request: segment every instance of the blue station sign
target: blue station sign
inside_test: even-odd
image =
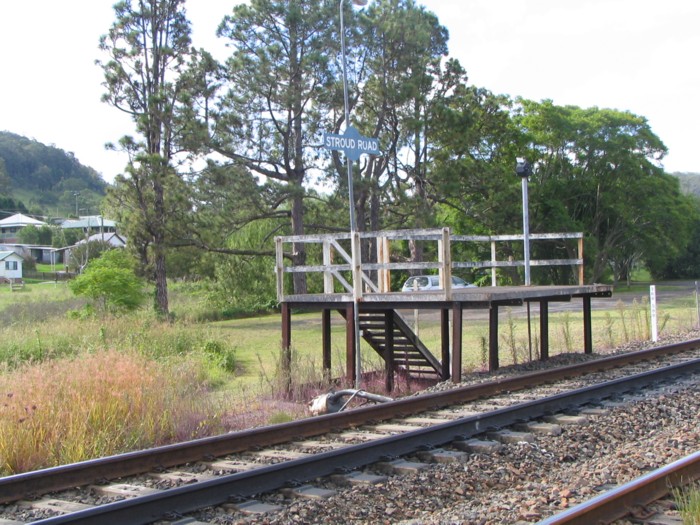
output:
[[[340,135],[329,133],[324,133],[323,138],[323,147],[330,150],[342,150],[348,158],[354,161],[359,159],[362,154],[369,154],[380,155],[378,139],[361,136],[357,129],[351,126],[346,129],[344,134]]]

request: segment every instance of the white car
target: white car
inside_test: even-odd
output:
[[[430,290],[439,290],[441,289],[438,275],[420,275],[408,278],[402,288],[403,292]],[[467,288],[476,287],[476,285],[469,283],[458,277],[452,276],[452,288]]]

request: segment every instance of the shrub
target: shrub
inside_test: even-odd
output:
[[[92,300],[102,311],[115,313],[134,310],[141,306],[145,300],[144,287],[144,282],[134,274],[132,258],[123,250],[115,249],[106,252],[99,258],[92,261],[84,272],[69,284],[72,291],[77,295],[82,295]]]

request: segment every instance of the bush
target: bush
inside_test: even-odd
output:
[[[85,296],[94,302],[102,311],[115,313],[135,310],[142,305],[146,297],[144,291],[144,282],[136,276],[133,270],[133,261],[123,249],[115,249],[106,252],[99,258],[92,261],[81,275],[69,283],[71,290],[77,295]]]

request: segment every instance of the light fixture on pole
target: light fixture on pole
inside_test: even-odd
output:
[[[351,251],[353,274],[353,315],[355,350],[355,388],[359,389],[360,385],[361,371],[359,313],[358,288],[361,284],[360,267],[361,266],[359,239],[355,216],[354,186],[352,168],[352,161],[346,153],[348,191],[349,195],[351,246]],[[350,126],[349,115],[349,104],[347,74],[347,65],[345,39],[344,16],[343,8],[345,0],[340,0],[339,5],[342,67],[344,102],[344,114],[346,131]],[[352,0],[354,5],[361,7],[367,5],[368,0]]]
[[[523,234],[524,252],[525,274],[525,285],[528,286],[531,284],[530,271],[530,256],[529,233],[528,188],[528,179],[532,172],[531,164],[526,159],[518,158],[516,161],[516,174],[521,177],[522,183],[522,198],[523,220]]]

